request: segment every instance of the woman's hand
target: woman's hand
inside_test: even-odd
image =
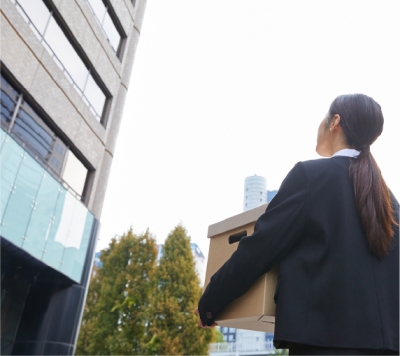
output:
[[[211,328],[217,326],[218,324],[214,322],[212,326],[207,326],[207,325],[205,326],[203,325],[201,319],[199,318],[198,322],[198,326],[204,328]],[[197,307],[195,310],[195,314],[198,315],[199,315],[199,312]]]

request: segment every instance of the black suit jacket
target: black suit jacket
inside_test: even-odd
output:
[[[337,156],[332,158],[300,162],[288,174],[278,192],[256,224],[253,235],[243,238],[232,256],[212,278],[199,302],[200,317],[204,325],[211,325],[220,312],[231,302],[246,292],[257,278],[279,263],[279,276],[276,294],[276,323],[274,339],[276,347],[285,347],[292,342],[327,347],[362,348],[399,350],[399,229],[395,228],[396,232],[390,252],[380,261],[370,250],[357,213],[352,185],[349,179],[350,157]],[[397,220],[399,215],[399,204],[392,195]]]

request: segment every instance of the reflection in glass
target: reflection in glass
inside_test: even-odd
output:
[[[10,145],[8,136],[1,128],[0,130],[5,137],[4,139],[2,147],[0,154],[1,170],[0,201],[0,218],[2,223],[4,219],[4,213],[7,207],[10,195],[14,192],[15,181],[21,162],[23,158],[23,149],[18,145]]]
[[[53,135],[50,133],[43,127],[39,123],[41,120],[37,117],[34,119],[27,113],[28,109],[33,115],[33,110],[29,110],[29,107],[25,102],[23,106],[25,110],[20,110],[18,113],[13,130],[16,133],[21,137],[22,137],[24,142],[28,143],[41,157],[46,160],[51,151],[51,147],[53,142]]]
[[[98,116],[101,116],[105,102],[105,96],[92,77],[90,76],[87,81],[85,91],[85,95],[92,105],[93,108]]]
[[[60,243],[55,241],[55,238],[60,225],[61,218],[63,210],[64,203],[67,190],[59,185],[57,192],[53,192],[57,196],[56,203],[53,207],[53,213],[52,213],[49,231],[45,238],[46,243],[44,248],[42,260],[47,264],[52,267],[58,270],[61,264],[64,251],[64,246]]]
[[[80,240],[79,248],[75,248],[67,246],[65,249],[62,262],[63,262],[60,270],[65,274],[69,275],[73,280],[80,281],[82,273],[83,267],[84,262],[86,257],[86,252],[88,247],[92,229],[94,218],[92,214],[84,214],[80,212],[81,217],[85,219],[80,219],[80,221],[84,221],[83,228],[80,232],[81,239]]]
[[[80,195],[82,195],[88,171],[85,166],[81,163],[70,150],[68,153],[67,159],[62,177],[74,191]]]
[[[57,191],[59,184],[52,176],[47,173],[44,173],[42,181],[39,190],[37,194],[35,208],[34,208],[27,228],[26,237],[22,246],[22,248],[38,259],[41,259],[44,252],[46,242],[46,238],[50,232],[52,217],[58,196],[58,194],[53,194]]]
[[[2,124],[6,122],[6,127],[9,125],[12,119],[13,111],[16,105],[18,98],[18,94],[6,80],[2,75],[1,80],[1,89],[0,93],[1,109],[1,118]]]
[[[22,246],[25,238],[27,225],[36,202],[36,195],[42,179],[43,168],[31,157],[25,153],[23,157],[23,161],[19,168],[15,181],[13,190],[9,198],[4,214],[2,230],[2,235],[18,246]]]
[[[0,129],[1,133],[5,137],[0,157],[0,163],[2,167],[0,200],[2,221],[1,230],[1,236],[53,268],[63,273],[76,282],[80,282],[94,220],[94,216],[85,208],[83,204],[64,188],[10,136]]]

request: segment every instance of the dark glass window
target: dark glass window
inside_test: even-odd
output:
[[[38,153],[42,158],[46,160],[50,155],[52,146],[54,139],[53,140],[54,134],[49,131],[51,130],[45,129],[44,125],[39,117],[30,107],[25,101],[18,113],[13,130],[17,135],[35,151],[34,153]]]
[[[18,141],[23,145],[25,149],[40,162],[47,167],[50,172],[57,178],[62,178],[62,181],[66,183],[71,192],[81,197],[83,192],[88,173],[88,169],[84,165],[68,148],[64,142],[59,138],[36,111],[24,100],[24,96],[16,91],[2,75],[1,80],[1,123],[3,128],[7,131]]]
[[[1,77],[1,120],[2,126],[7,129],[12,120],[13,113],[17,103],[18,99],[18,94],[5,79],[6,78]]]

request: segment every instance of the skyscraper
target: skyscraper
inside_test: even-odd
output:
[[[250,176],[245,179],[244,192],[244,196],[243,211],[246,211],[267,203],[266,180],[267,179],[261,176],[253,175],[255,176]]]
[[[0,131],[1,175],[0,215],[1,223],[1,354],[73,354],[86,296],[104,198],[137,44],[139,39],[146,0],[1,0],[1,127]]]

